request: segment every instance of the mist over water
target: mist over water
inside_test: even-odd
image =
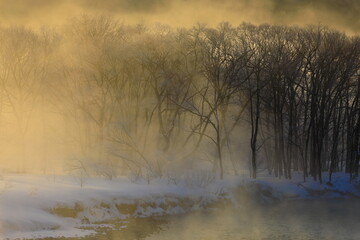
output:
[[[126,221],[113,222],[118,227],[115,229],[101,229],[97,235],[86,237],[90,240],[116,239],[131,240],[135,239],[144,240],[166,240],[170,239],[179,240],[193,239],[200,240],[231,240],[235,239],[244,240],[257,240],[261,239],[274,240],[335,240],[339,239],[354,240],[358,238],[359,232],[359,223],[357,219],[359,212],[359,206],[360,202],[357,200],[303,200],[285,202],[273,205],[245,205],[238,208],[228,207],[190,213],[185,215],[169,217],[159,217],[140,219],[129,219]]]
[[[309,201],[301,201],[287,202],[269,206],[262,206],[254,205],[235,209],[229,208],[213,210],[208,212],[191,214],[182,218],[177,218],[171,219],[168,225],[163,230],[153,234],[146,238],[148,240],[157,240],[174,239],[183,240],[192,238],[201,240],[229,239],[257,240],[261,239],[276,240],[295,240],[326,239],[330,240],[341,239],[355,240],[360,232],[358,231],[359,223],[355,220],[359,211],[355,210],[359,205],[359,200],[311,200]]]
[[[338,172],[349,174],[352,181],[359,175],[360,104],[360,37],[360,1],[354,0],[197,0],[0,0],[0,175],[10,173],[54,174],[74,175],[82,187],[86,177],[113,179],[124,175],[132,182],[146,182],[167,181],[173,187],[205,188],[214,182],[229,175],[238,176],[242,174],[256,178],[258,173],[268,172],[277,177],[290,179],[293,171],[302,172],[304,180],[310,177],[322,181],[322,171],[330,172],[326,180],[331,187],[331,173]],[[355,239],[359,234],[359,200],[338,201],[292,201],[266,206],[245,202],[237,209],[230,206],[180,216],[128,220],[125,229],[106,229],[93,239],[216,239],[343,239]]]

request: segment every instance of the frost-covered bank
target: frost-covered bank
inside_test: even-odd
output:
[[[64,236],[83,236],[94,233],[92,230],[84,230],[80,228],[92,224],[115,219],[124,219],[128,217],[140,217],[157,216],[182,213],[214,206],[218,203],[240,205],[246,200],[257,201],[263,203],[269,203],[286,199],[312,199],[317,198],[360,197],[360,189],[357,180],[350,183],[345,175],[340,174],[334,176],[332,186],[311,181],[303,182],[301,176],[297,176],[292,180],[281,180],[268,176],[261,176],[257,181],[244,176],[238,177],[228,177],[221,181],[216,181],[205,187],[186,186],[180,183],[176,185],[165,180],[157,180],[150,184],[142,183],[133,183],[123,177],[111,181],[100,179],[87,179],[82,189],[77,180],[71,177],[59,176],[11,175],[5,175],[0,182],[0,238],[34,238]]]

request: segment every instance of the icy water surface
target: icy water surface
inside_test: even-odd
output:
[[[360,239],[360,199],[352,199],[350,200],[312,200],[290,201],[276,204],[266,205],[243,205],[237,208],[230,207],[187,214],[180,216],[139,219],[131,219],[124,222],[113,222],[116,229],[111,230],[106,228],[102,229],[98,229],[99,235],[88,237],[85,239],[123,239],[127,240],[134,239],[154,240],[185,239],[213,240],[233,239],[256,240],[260,239],[279,240],[285,239],[304,240],[311,239],[316,240],[321,239],[332,240]]]

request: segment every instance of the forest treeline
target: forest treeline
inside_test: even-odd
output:
[[[329,172],[329,182],[333,172],[347,172],[351,180],[359,175],[360,147],[360,39],[323,26],[302,27],[242,24],[236,27],[224,22],[214,29],[200,24],[188,29],[174,29],[168,26],[126,25],[104,16],[84,16],[73,20],[67,25],[54,29],[34,30],[22,27],[4,27],[0,29],[0,128],[16,136],[17,171],[25,171],[32,135],[40,136],[39,147],[43,161],[41,165],[45,170],[50,168],[51,148],[67,152],[68,161],[64,162],[64,168],[82,175],[99,175],[111,178],[126,174],[136,179],[143,178],[149,181],[153,178],[164,177],[176,182],[176,177],[190,169],[195,169],[202,165],[211,166],[211,172],[197,176],[198,181],[206,182],[213,178],[213,174],[222,179],[225,174],[240,174],[245,168],[255,179],[259,171],[267,171],[277,177],[291,178],[294,171],[302,172],[305,180],[309,176],[323,182],[322,172]]]

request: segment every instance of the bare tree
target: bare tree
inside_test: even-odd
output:
[[[2,89],[5,94],[8,103],[16,120],[19,137],[20,153],[20,161],[18,167],[18,171],[25,172],[25,165],[26,145],[25,147],[26,138],[35,105],[39,98],[38,94],[43,86],[44,81],[47,76],[48,59],[50,54],[49,49],[50,42],[43,36],[37,34],[31,30],[20,27],[13,27],[9,28],[1,29],[2,35],[0,40],[2,45],[0,49],[1,53],[0,66],[1,71],[0,76]]]

